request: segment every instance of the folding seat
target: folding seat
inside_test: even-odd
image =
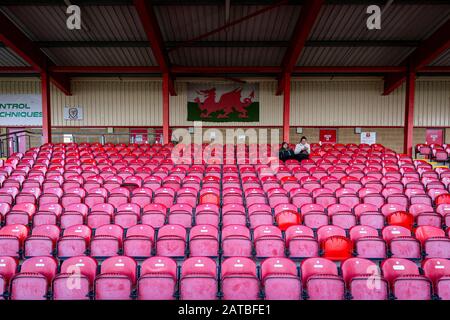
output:
[[[169,224],[177,224],[183,226],[184,228],[188,228],[192,227],[193,221],[193,209],[190,205],[186,204],[175,204],[169,208],[168,221]]]
[[[20,193],[15,197],[15,202],[16,204],[27,203],[31,203],[35,204],[37,199],[41,196],[41,191],[39,187],[24,187]]]
[[[260,285],[259,280],[257,277],[257,271],[256,264],[250,259],[243,257],[233,257],[225,260],[221,266],[221,291],[224,300],[258,300],[260,293]]]
[[[349,229],[355,225],[356,225],[357,221],[356,216],[352,213],[352,209],[349,206],[341,204],[334,204],[327,207],[328,215],[329,215],[331,219],[331,223],[334,225],[341,227],[345,229]]]
[[[389,246],[391,257],[397,258],[416,259],[421,259],[421,251],[420,242],[411,236],[411,231],[405,227],[399,226],[386,226],[382,231],[383,238]]]
[[[45,188],[44,186],[44,191],[39,198],[39,205],[47,204],[52,203],[56,203],[56,204],[60,203],[60,200],[63,195],[63,190],[59,187],[53,187]],[[45,181],[44,184],[45,186]]]
[[[415,229],[415,237],[421,244],[426,258],[441,258],[450,259],[450,239],[445,236],[445,232],[442,229],[430,226],[421,226]]]
[[[280,229],[274,226],[267,225],[263,225],[254,229],[254,244],[255,248],[256,258],[279,257],[285,257],[285,249],[283,237]]]
[[[49,288],[57,272],[57,264],[56,260],[50,257],[34,257],[24,261],[21,267],[21,272],[15,275],[11,280],[11,300],[46,300],[49,296]]]
[[[416,224],[419,226],[426,225],[438,227],[442,226],[442,216],[438,213],[436,213],[432,206],[424,204],[413,204],[409,207],[409,211],[415,218]]]
[[[4,187],[0,189],[0,203],[6,203],[10,205],[12,205],[16,196],[19,194],[19,189],[15,187]]]
[[[139,205],[142,208],[151,203],[153,194],[153,191],[149,188],[141,187],[133,190],[130,200],[131,203]]]
[[[205,257],[192,257],[194,258],[189,258],[184,261],[181,268],[181,275],[179,284],[180,288],[180,300],[213,300],[217,299],[218,288],[217,273],[217,268],[216,264],[212,259]]]
[[[341,267],[343,277],[352,300],[387,300],[389,295],[388,286],[387,282],[382,278],[380,269],[375,263],[369,260],[360,258],[351,258],[342,262]]]
[[[301,282],[298,276],[298,271],[295,263],[289,259],[278,257],[273,258],[268,258],[261,263],[261,283],[264,293],[264,300],[302,300],[302,287]],[[254,285],[251,287],[255,288]]]
[[[203,178],[202,183],[202,187],[206,189],[206,188],[210,188],[219,189],[220,187],[220,177],[218,176],[213,176],[209,174]]]
[[[80,256],[76,257],[73,257],[63,261],[60,272],[53,281],[52,290],[54,300],[89,300],[91,292],[97,271],[97,261],[91,257]]]
[[[174,201],[175,193],[174,189],[168,188],[159,188],[155,190],[155,194],[154,196],[153,203],[160,204],[161,204],[167,207],[171,207]]]
[[[405,195],[410,198],[409,199],[411,205],[417,204],[432,205],[432,201],[430,197],[427,195],[425,193],[422,189],[408,189],[405,191]]]
[[[177,191],[176,203],[179,204],[186,204],[192,206],[190,207],[195,207],[197,203],[197,195],[198,191],[194,188],[190,187],[184,187],[184,186]]]
[[[116,212],[114,215],[114,224],[118,225],[125,229],[129,228],[138,224],[140,220],[140,213],[141,209],[139,205],[132,203],[127,203],[120,205],[116,208]]]
[[[338,203],[344,205],[351,207],[349,208],[353,208],[356,206],[360,204],[360,199],[357,195],[355,191],[352,190],[354,189],[342,188],[338,188],[335,193],[338,199]]]
[[[200,224],[207,224],[212,225],[218,227],[219,225],[220,219],[219,208],[217,205],[213,204],[205,203],[207,204],[201,204],[196,207],[195,212],[195,221],[197,225]]]
[[[435,203],[437,207],[439,204],[448,203],[444,200],[440,201],[439,198],[440,195],[446,196],[445,197],[441,199],[446,199],[447,194],[448,196],[448,191],[447,191],[444,189],[439,189],[431,188],[433,189],[428,189],[428,191],[427,193]]]
[[[280,230],[284,231],[289,227],[293,225],[296,225],[301,224],[301,219],[296,206],[291,204],[278,204],[274,209],[274,214],[276,222]]]
[[[69,227],[64,230],[63,235],[59,240],[57,245],[58,253],[58,258],[63,259],[71,257],[80,256],[85,255],[90,244],[92,233],[91,229],[87,226],[83,225],[78,225]]]
[[[7,225],[0,229],[0,256],[8,256],[16,258],[20,258],[22,253],[23,244],[29,232],[27,227],[23,225]]]
[[[351,257],[353,252],[353,245],[352,241],[344,236],[340,235],[333,235],[326,238],[322,241],[318,240],[321,244],[321,249],[323,252],[323,257],[327,258],[334,261],[341,261],[347,259]]]
[[[240,225],[228,225],[223,228],[221,235],[222,251],[222,255],[225,257],[252,257],[252,246],[251,237],[249,229],[244,226]]]
[[[310,179],[314,179],[314,181],[309,180],[311,181],[302,182],[303,178],[299,180],[301,181],[301,187],[307,190],[311,193],[314,190],[321,187],[320,183],[315,180],[315,178],[309,177],[306,178]]]
[[[387,216],[386,220],[388,225],[402,226],[410,230],[412,230],[414,223],[414,216],[411,214],[406,212],[400,211],[392,213],[391,214]]]
[[[429,279],[420,275],[419,270],[416,264],[410,260],[399,258],[390,258],[383,261],[381,265],[384,277],[390,285],[391,289],[391,293],[394,298],[400,300],[430,300],[431,298],[432,287]]]
[[[112,257],[105,260],[101,265],[100,275],[95,280],[95,300],[131,300],[132,291],[136,282],[136,262],[131,258],[123,256],[118,257]]]
[[[382,214],[386,217],[393,213],[401,211],[406,212],[407,210],[407,208],[405,206],[397,204],[386,204],[382,206],[380,210]]]
[[[450,204],[450,193],[444,193],[439,195],[434,198],[436,206],[438,206],[442,204]]]
[[[101,226],[106,225],[111,223],[113,217],[114,209],[113,205],[112,205],[108,203],[100,203],[92,206],[91,211],[87,216],[87,224],[90,228],[95,229]]]
[[[189,253],[191,257],[200,256],[217,257],[219,253],[219,233],[217,228],[211,225],[196,225],[190,230],[189,237]]]
[[[262,204],[253,204],[248,207],[248,216],[251,230],[252,229],[254,229],[259,226],[268,225],[272,225],[273,223],[273,219],[272,210],[268,205]]]
[[[186,229],[179,225],[164,225],[158,230],[156,246],[156,251],[158,256],[173,257],[184,257],[186,249],[186,237],[187,239]]]
[[[234,225],[241,225],[246,226],[247,224],[247,219],[245,209],[243,205],[237,204],[227,204],[229,205],[224,205],[222,208],[222,224],[223,226]]]
[[[130,194],[131,194],[129,190],[128,189],[123,187],[119,187],[114,189],[110,191],[107,202],[111,204],[116,208],[120,206],[129,202]]]
[[[340,236],[345,237],[346,233],[344,229],[337,226],[330,225],[324,226],[323,226],[317,229],[317,239],[319,243],[321,243],[328,238],[334,236]]]
[[[327,259],[313,257],[315,258],[309,258],[303,261],[301,265],[301,271],[303,287],[306,291],[308,300],[343,300],[345,297],[344,282],[342,278],[338,276],[338,271],[335,263]]]
[[[84,203],[90,208],[98,204],[106,203],[106,199],[108,195],[108,193],[107,189],[102,187],[103,188],[94,188],[90,190],[88,190],[88,194],[86,196],[84,200]]]
[[[290,226],[285,232],[286,242],[286,247],[288,251],[289,258],[304,258],[315,257],[319,256],[319,246],[318,242],[314,239],[314,233],[312,229],[308,227],[299,225]]]
[[[11,225],[18,224],[27,225],[31,222],[36,211],[36,206],[32,203],[20,203],[22,204],[18,204],[14,205],[5,218],[6,225]]]
[[[90,256],[95,258],[100,259],[111,257],[119,255],[122,250],[122,246],[124,230],[121,226],[112,224],[104,225],[99,227],[95,230],[95,234],[91,241],[90,246]]]
[[[355,214],[357,216],[360,225],[370,226],[377,229],[382,229],[385,224],[385,218],[382,213],[378,211],[378,207],[372,204],[360,204],[354,208]]]
[[[329,224],[329,217],[325,212],[325,208],[318,204],[304,204],[300,209],[302,221],[303,221],[305,225],[311,228],[316,229],[322,226]]]
[[[152,257],[144,261],[140,269],[140,277],[137,286],[137,298],[140,300],[174,300],[177,287],[177,267],[176,262],[169,258],[165,257],[161,257]]]
[[[430,259],[427,259],[422,262],[422,267],[425,276],[431,280],[433,287],[433,291],[435,295],[438,299],[446,300],[450,300],[450,261],[447,259],[434,258]]]
[[[264,191],[260,188],[256,188],[252,187],[245,190],[245,195],[246,205],[249,207],[254,204],[267,204],[268,202]]]
[[[223,205],[232,204],[243,204],[243,197],[242,192],[240,188],[229,187],[225,188],[225,186],[222,192],[223,196]]]
[[[142,224],[146,224],[151,226],[154,228],[159,228],[163,226],[166,220],[166,218],[167,210],[165,206],[161,204],[149,204],[143,208],[143,212],[141,218],[141,222]]]
[[[18,263],[16,259],[12,257],[2,256],[0,256],[0,300],[4,300],[6,297],[7,293],[9,289],[9,285],[11,280],[16,273],[17,269]]]
[[[24,255],[27,259],[29,257],[46,256],[53,256],[55,252],[56,244],[59,239],[60,233],[60,229],[55,225],[42,225],[33,228],[31,236],[26,239],[24,245]]]
[[[200,191],[200,199],[199,204],[207,204],[207,203],[211,204],[220,205],[220,193],[219,189],[211,187],[206,187],[208,188],[202,188]]]
[[[375,259],[385,259],[387,256],[387,249],[385,241],[379,237],[378,232],[375,228],[368,226],[359,225],[351,228],[349,232],[350,238],[354,244],[354,248],[356,256],[360,258]]]
[[[311,204],[315,201],[313,201],[313,197],[311,196],[309,191],[303,188],[295,188],[290,191],[290,197],[293,205],[294,205],[299,208],[304,205],[307,204]]]
[[[154,247],[155,233],[154,229],[148,225],[136,225],[129,228],[126,233],[126,237],[123,244],[123,251],[125,256],[129,256],[138,259],[143,259],[151,257],[153,248]]]

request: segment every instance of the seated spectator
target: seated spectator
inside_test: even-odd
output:
[[[296,145],[294,152],[294,158],[301,162],[302,160],[310,158],[309,157],[309,153],[310,155],[311,149],[309,143],[307,142],[307,138],[304,136],[303,136],[300,141],[300,143]]]
[[[283,142],[281,147],[279,151],[279,159],[282,161],[284,161],[295,158],[294,157],[294,152],[290,147],[289,149],[289,145],[287,142]]]

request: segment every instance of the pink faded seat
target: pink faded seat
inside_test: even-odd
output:
[[[177,266],[175,261],[167,257],[156,256],[145,260],[141,266],[140,276],[137,288],[138,300],[174,300],[177,284]]]
[[[131,299],[132,290],[136,281],[136,262],[131,258],[123,256],[112,257],[105,260],[101,265],[100,275],[95,279],[95,300],[127,300]]]
[[[234,258],[229,258],[224,261],[221,266],[221,287],[224,300],[259,300],[260,288],[259,280],[257,276],[257,270],[255,262],[245,257],[232,257]]]
[[[274,258],[269,258],[263,261],[261,265],[261,282],[264,293],[264,298],[267,300],[302,300],[302,285],[298,273],[296,265],[292,260],[280,257],[272,257]]]
[[[216,263],[212,259],[204,257],[193,257],[185,260],[182,265],[180,283],[180,300],[213,300],[217,299],[218,288],[217,269]]]

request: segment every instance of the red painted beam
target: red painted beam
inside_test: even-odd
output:
[[[37,73],[39,72],[36,68],[32,67],[0,67],[0,73]]]
[[[170,105],[169,107],[170,102],[169,91],[170,81],[170,77],[168,73],[164,73],[163,76],[163,109],[163,135],[164,143],[169,143],[170,141],[169,133],[170,119]]]
[[[127,67],[117,66],[119,67],[101,66],[54,66],[49,69],[54,73],[83,74],[112,74],[116,73],[119,74],[123,73],[136,74],[151,74],[155,73],[157,74],[161,74],[160,67],[135,66]]]
[[[47,72],[43,71],[41,74],[41,85],[42,107],[42,127],[43,143],[51,143],[52,139],[51,134],[51,98],[50,100],[51,95],[50,90],[50,78]]]
[[[420,46],[413,51],[402,63],[401,66],[410,66],[410,69],[416,72],[425,67],[432,62],[445,51],[450,48],[450,18],[436,32],[427,39],[421,42]],[[400,87],[407,77],[407,73],[402,73],[395,75],[386,77],[385,84],[385,89],[383,95],[388,95],[399,87]]]
[[[289,73],[284,73],[283,82],[282,80],[283,86],[283,94],[284,92],[283,99],[283,141],[290,143],[290,94],[291,82],[291,78]]]
[[[274,73],[272,74],[278,73],[281,69],[278,67],[273,67],[271,66],[267,67],[239,66],[237,67],[233,66],[229,67],[225,66],[199,67],[177,66],[172,67],[172,72],[176,74],[234,74],[232,73],[238,74],[242,74],[246,73],[257,74],[262,73],[260,74]]]
[[[290,45],[285,54],[282,63],[283,73],[292,73],[303,50],[306,42],[310,34],[319,15],[322,6],[325,0],[310,0],[302,6],[293,34]],[[279,86],[276,94],[280,94],[284,87],[282,81],[279,81]],[[285,78],[284,74],[282,78]]]
[[[173,78],[170,74],[170,63],[169,58],[166,51],[165,51],[162,34],[159,26],[157,20],[153,7],[149,1],[143,0],[134,0],[133,2],[147,36],[149,42],[154,56],[157,61],[161,71],[164,73],[168,73],[169,77],[169,90],[171,95],[176,95],[175,88],[173,81]]]
[[[53,64],[34,42],[33,42],[14,24],[10,20],[6,15],[0,12],[0,41],[12,50],[27,63],[39,71],[46,70]],[[52,82],[67,95],[70,95],[70,80],[63,75],[51,78]]]
[[[406,87],[405,112],[404,135],[404,153],[412,157],[413,151],[413,140],[414,118],[414,110],[415,88],[415,79],[416,75],[414,71],[407,72]]]

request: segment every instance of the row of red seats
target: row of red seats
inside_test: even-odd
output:
[[[439,162],[448,162],[450,158],[450,146],[447,144],[440,145],[438,144],[418,144],[415,149],[416,155],[419,154],[424,156],[431,160],[433,160]]]
[[[257,300],[261,298],[268,300],[341,300],[345,299],[364,300],[385,300],[389,298],[404,300],[450,299],[450,261],[445,259],[428,259],[422,262],[422,269],[412,262],[404,259],[391,258],[383,261],[380,268],[372,261],[353,257],[343,262],[340,269],[332,261],[322,258],[305,259],[298,267],[294,261],[283,258],[271,258],[264,260],[258,267],[250,258],[234,257],[224,260],[218,268],[215,261],[205,257],[187,259],[178,267],[176,262],[166,257],[151,257],[140,266],[130,257],[119,256],[107,259],[98,268],[97,261],[89,257],[80,256],[65,260],[59,269],[57,262],[51,257],[37,257],[25,260],[17,273],[18,265],[14,259],[7,257],[0,257],[0,287],[2,296],[14,300],[85,300],[91,298],[97,300],[126,300],[130,299],[149,300],[170,300],[176,298],[183,300],[214,300],[220,298],[227,300]]]

